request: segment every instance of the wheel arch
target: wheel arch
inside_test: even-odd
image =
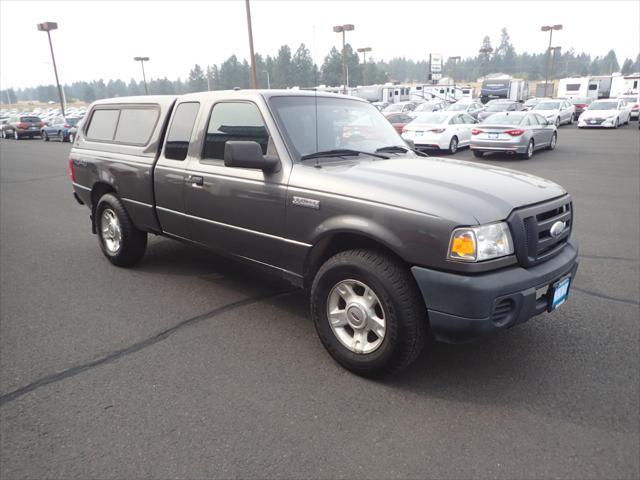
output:
[[[116,188],[112,184],[102,181],[98,181],[92,186],[91,193],[91,203],[90,207],[91,211],[91,215],[92,233],[97,234],[96,225],[96,221],[95,214],[97,205],[101,197],[108,193],[112,193],[118,195]]]
[[[336,229],[338,230],[329,231],[320,236],[315,242],[305,257],[303,273],[303,285],[305,288],[310,286],[316,273],[324,262],[334,255],[340,252],[357,248],[365,248],[381,252],[396,258],[404,263],[406,263],[395,247],[393,239],[380,236],[367,231],[351,229]]]

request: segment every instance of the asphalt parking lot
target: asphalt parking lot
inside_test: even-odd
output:
[[[453,157],[513,168],[553,179],[574,195],[576,232],[581,243],[581,265],[568,302],[552,315],[544,315],[505,333],[463,345],[431,344],[410,370],[392,379],[374,381],[358,378],[336,365],[320,345],[309,317],[306,295],[261,272],[204,251],[161,238],[152,239],[144,261],[131,270],[112,267],[102,255],[89,226],[88,211],[73,200],[66,170],[70,144],[2,140],[0,149],[0,478],[31,478],[530,478],[631,479],[640,477],[640,249],[640,134],[635,121],[628,126],[612,131],[582,131],[573,126],[560,128],[557,150],[540,152],[527,161],[499,155],[477,160],[465,149]]]

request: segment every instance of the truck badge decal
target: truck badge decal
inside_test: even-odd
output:
[[[302,197],[294,196],[292,198],[292,204],[303,207],[314,209],[320,209],[320,202],[321,201]]]

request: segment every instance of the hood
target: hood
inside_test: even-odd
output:
[[[581,114],[581,118],[606,118],[615,116],[619,113],[618,110],[601,110],[587,109]]]
[[[558,197],[566,193],[562,187],[550,181],[528,174],[498,167],[457,160],[432,157],[393,157],[389,160],[373,160],[365,159],[338,161],[325,160],[317,169],[311,161],[295,164],[290,181],[291,186],[369,201],[445,218],[460,225],[482,224],[506,219],[513,209]]]

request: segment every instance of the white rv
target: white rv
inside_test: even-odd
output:
[[[410,87],[403,85],[371,85],[358,87],[354,94],[354,95],[369,101],[370,102],[379,102],[396,103],[410,100]]]
[[[610,94],[610,98],[616,98],[625,94],[638,94],[640,91],[640,72],[627,75],[617,74],[612,75],[612,81]]]

